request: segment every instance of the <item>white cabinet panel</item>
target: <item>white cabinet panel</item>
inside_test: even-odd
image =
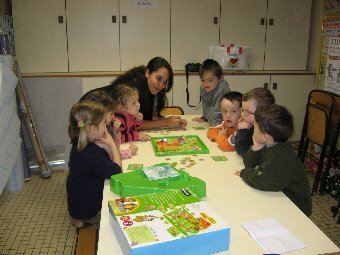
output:
[[[270,80],[270,75],[225,75],[224,77],[225,79],[228,83],[231,90],[232,91],[237,91],[243,93],[243,94],[249,91],[254,88],[259,87],[264,87],[266,83],[268,87]]]
[[[143,5],[139,6],[138,3],[143,3],[143,1],[120,0],[120,41],[121,63],[121,70],[127,70],[135,66],[143,64],[147,64],[150,59],[157,56],[160,56],[170,61],[170,0],[156,0],[145,2],[151,4],[145,6]]]
[[[69,68],[70,72],[83,71],[120,71],[119,39],[119,11],[118,0],[103,0],[99,1],[85,0],[66,0],[67,22],[68,43],[69,55]]]
[[[12,0],[12,10],[15,35],[15,43],[17,58],[22,73],[47,72],[68,72],[67,46],[66,29],[65,0],[24,0]]]
[[[171,63],[174,70],[183,70],[186,63],[202,63],[209,55],[209,45],[219,45],[219,34],[220,0],[171,0]]]

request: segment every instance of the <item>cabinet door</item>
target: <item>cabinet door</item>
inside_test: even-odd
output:
[[[311,9],[311,0],[268,0],[267,31],[266,35],[265,58],[264,70],[306,70],[308,48],[309,32]]]
[[[305,108],[309,92],[314,88],[314,75],[271,75],[271,85],[270,89],[274,95],[276,100],[276,103],[285,106],[290,112],[293,116],[294,120],[294,133],[290,140],[297,141],[300,139],[305,113]]]
[[[170,0],[152,0],[142,1],[120,0],[120,39],[121,61],[121,69],[124,71],[141,64],[146,65],[151,58],[158,56],[160,56],[166,59],[170,62]]]
[[[209,55],[209,45],[219,45],[219,24],[220,0],[171,0],[171,63],[174,70],[183,70],[186,63],[202,63]]]
[[[270,75],[225,75],[224,78],[228,83],[231,91],[237,91],[243,93],[243,94],[249,91],[254,88],[261,87],[269,86],[270,82]]]
[[[221,0],[221,13],[220,36],[220,44],[233,43],[251,47],[253,48],[253,53],[250,64],[250,70],[262,70],[264,62],[265,37],[266,27],[265,23],[267,11],[267,0]]]
[[[77,71],[120,71],[119,41],[119,15],[118,0],[103,0],[99,1],[85,0],[66,0],[68,44],[69,64],[70,72]]]
[[[68,72],[67,48],[66,29],[65,4],[65,0],[24,0],[12,0],[12,9],[15,37],[15,43],[17,59],[22,73],[45,72]]]

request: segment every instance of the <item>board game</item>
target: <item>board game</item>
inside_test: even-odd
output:
[[[161,163],[149,167],[145,167],[141,169],[126,173],[122,173],[110,176],[110,190],[115,193],[123,197],[140,195],[154,193],[158,193],[170,190],[175,190],[183,188],[189,188],[198,196],[202,198],[206,196],[206,185],[204,181],[190,175],[186,171],[179,170],[170,164],[166,163]]]
[[[124,255],[178,255],[193,254],[197,255],[210,254],[229,250],[230,238],[230,228],[221,217],[217,214],[204,202],[192,192],[188,189],[182,189],[166,192],[139,196],[116,199],[108,202],[110,221]]]
[[[181,135],[183,136],[176,136],[154,137],[151,138],[151,142],[156,156],[182,155],[199,154],[209,154],[209,149],[197,135],[185,135],[187,136]]]

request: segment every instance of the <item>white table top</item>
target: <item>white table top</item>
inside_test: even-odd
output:
[[[306,216],[281,192],[267,192],[256,190],[247,185],[240,177],[234,175],[234,171],[243,169],[243,159],[234,152],[224,152],[219,149],[216,144],[210,141],[206,135],[208,124],[206,123],[199,123],[191,121],[194,116],[186,115],[188,126],[186,130],[172,131],[168,133],[169,136],[176,135],[199,135],[202,141],[208,146],[210,154],[200,154],[196,157],[189,155],[197,164],[185,170],[191,175],[200,178],[206,182],[206,189],[207,197],[203,199],[211,207],[230,225],[231,233],[229,255],[262,255],[264,252],[241,225],[242,222],[258,220],[272,217],[276,219],[301,241],[305,244],[306,248],[298,251],[287,253],[290,255],[300,254],[305,255],[319,254],[340,251],[338,247]],[[110,190],[109,180],[106,180],[103,193],[103,198],[97,255],[104,255],[112,254],[116,255],[123,254],[121,250],[109,221],[108,199],[109,200],[119,197]],[[144,166],[150,166],[159,163],[167,162],[178,162],[182,159],[188,156],[184,155],[172,156],[170,161],[164,159],[168,157],[156,157],[154,153],[150,142],[135,142],[139,146],[138,154],[129,159],[123,161],[123,170],[125,173],[129,164],[144,164]],[[228,161],[216,162],[210,157],[224,155],[228,158]],[[158,131],[159,132],[151,131],[148,133],[153,137],[157,137],[164,136],[164,132]],[[202,126],[207,128],[203,130],[195,130],[191,127]],[[123,144],[121,148],[128,147],[128,144]],[[199,160],[202,157],[203,161]]]

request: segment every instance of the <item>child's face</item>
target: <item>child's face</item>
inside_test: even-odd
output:
[[[241,113],[240,103],[237,101],[231,101],[227,99],[222,99],[221,104],[221,109],[223,120],[226,126],[229,127],[237,127],[238,121],[240,117]]]
[[[89,131],[88,129],[89,136],[89,140],[93,142],[97,141],[98,140],[103,137],[105,137],[106,125],[106,118],[103,118],[101,122],[98,125],[98,126],[93,125],[89,126]]]
[[[201,85],[203,89],[207,92],[213,91],[218,85],[219,83],[223,78],[222,76],[220,79],[215,75],[216,74],[212,71],[207,71],[202,74],[201,81]]]
[[[106,124],[107,125],[111,125],[111,123],[112,123],[114,119],[114,115],[112,111],[107,111],[105,120]]]
[[[266,135],[260,131],[258,125],[256,121],[254,123],[254,130],[253,137],[255,141],[259,144],[265,144],[265,137]]]
[[[122,107],[123,110],[128,113],[132,115],[137,115],[135,114],[139,113],[140,107],[139,98],[138,94],[134,94],[134,95],[130,97],[127,101],[126,105]]]
[[[242,107],[241,118],[243,118],[246,122],[250,124],[254,124],[255,120],[255,118],[254,114],[256,110],[256,101],[253,99],[251,99],[247,101],[242,101]]]

